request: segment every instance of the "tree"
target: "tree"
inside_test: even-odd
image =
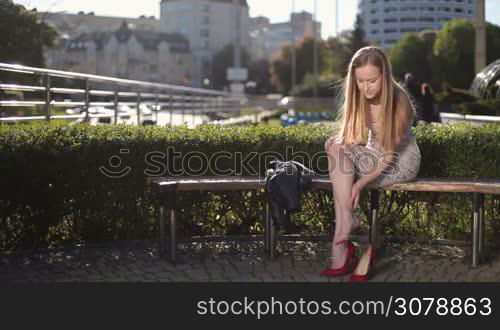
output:
[[[253,92],[257,94],[267,94],[272,92],[271,76],[270,69],[270,62],[266,59],[262,59],[255,61],[250,64],[249,73],[249,80],[254,83]]]
[[[292,45],[288,45],[281,48],[281,52],[279,58],[272,61],[271,68],[271,75],[272,83],[275,88],[282,93],[287,93],[290,91],[292,83],[291,82],[291,62],[292,54],[291,56],[292,49]]]
[[[291,88],[291,59],[292,45],[282,47],[280,57],[273,61],[271,70],[272,74],[272,80],[275,87],[282,93],[288,93]],[[307,73],[314,73],[313,62],[314,46],[315,38],[305,38],[296,49],[296,71],[297,83],[301,83]],[[325,55],[327,48],[323,40],[317,40],[318,45],[318,69],[320,73],[325,67]]]
[[[432,53],[432,48],[428,48],[427,43],[424,39],[414,33],[408,33],[399,40],[390,51],[389,58],[392,65],[394,75],[402,79],[406,73],[411,72],[417,81],[426,82],[430,81],[431,77],[431,65],[429,61]]]
[[[465,20],[456,20],[446,23],[437,35],[433,48],[433,53],[436,62],[432,65],[437,69],[434,73],[438,82],[442,83],[446,82],[455,87],[468,89],[475,75],[474,62],[474,49],[475,45],[474,41],[475,35],[474,26],[472,22]],[[500,27],[489,23],[486,24],[487,63],[491,63],[496,59],[500,58]]]
[[[360,15],[357,14],[354,29],[352,30],[345,30],[337,37],[330,37],[326,42],[328,51],[325,60],[328,64],[329,73],[336,76],[345,77],[349,63],[354,54],[361,48],[367,46],[366,35],[363,26],[363,21]]]
[[[349,45],[349,39],[341,36],[340,38],[335,37],[331,37],[326,41],[327,53],[325,60],[327,63],[328,72],[334,75],[342,77],[345,76],[349,62],[351,58],[351,48]]]
[[[214,55],[212,63],[212,83],[214,88],[218,89],[222,89],[230,84],[226,79],[227,69],[234,66],[234,59],[233,50],[234,48],[232,44],[229,44]],[[250,64],[250,57],[248,51],[244,48],[242,48],[241,55],[241,66],[248,68]]]
[[[366,41],[366,35],[363,26],[363,21],[361,15],[358,14],[355,21],[354,28],[348,37],[348,42],[351,53],[351,57],[361,48],[362,48],[368,45]]]
[[[0,62],[16,63],[29,66],[42,67],[46,66],[43,54],[43,47],[52,47],[57,37],[57,31],[53,28],[44,22],[39,21],[38,14],[36,9],[29,11],[23,6],[15,4],[10,0],[0,0],[0,31],[2,31],[2,41],[0,44]],[[3,71],[0,71],[0,79],[5,79],[7,74]]]

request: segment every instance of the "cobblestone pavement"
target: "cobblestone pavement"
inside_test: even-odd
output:
[[[236,281],[240,282],[259,281],[274,281],[283,282],[294,281],[307,282],[346,281],[350,277],[324,278],[319,276],[319,272],[328,264],[330,244],[326,242],[279,242],[279,256],[273,261],[267,260],[262,252],[262,242],[258,241],[251,242],[183,243],[180,247],[180,263],[174,265],[165,260],[158,258],[156,242],[142,241],[116,245],[76,247],[44,252],[0,256],[0,282],[26,281],[31,282],[145,282]],[[500,282],[500,251],[495,250],[490,253],[487,262],[474,269],[470,267],[469,246],[424,245],[418,244],[392,244],[387,244],[381,255],[377,257],[375,265],[376,271],[372,281],[383,282],[425,282],[436,281],[469,282]]]

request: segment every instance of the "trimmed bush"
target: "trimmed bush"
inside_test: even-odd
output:
[[[241,127],[202,126],[198,128],[114,125],[104,126],[76,125],[72,126],[38,123],[34,125],[0,125],[0,171],[2,179],[0,194],[0,250],[4,251],[24,247],[55,245],[67,242],[93,242],[129,239],[155,239],[157,235],[157,204],[146,183],[147,177],[177,175],[203,176],[216,175],[264,175],[267,163],[274,157],[301,161],[322,174],[326,174],[327,160],[322,146],[333,131],[331,127],[311,125],[283,128],[264,125]],[[500,125],[477,127],[466,125],[443,126],[423,125],[415,129],[423,159],[420,176],[499,177]],[[242,192],[192,192],[179,194],[179,231],[181,236],[224,234],[256,234],[262,232],[265,205],[263,191],[246,191]],[[381,216],[387,233],[455,238],[469,231],[470,204],[466,195],[452,194],[438,198],[429,194],[401,193],[383,193]],[[293,216],[302,233],[326,233],[331,229],[334,215],[330,192],[315,191],[307,194],[302,203],[303,211]],[[486,209],[488,222],[494,233],[499,231],[498,199],[488,196]],[[362,196],[361,211],[368,214],[366,192]],[[121,177],[119,172],[127,167],[131,170]],[[429,214],[428,206],[433,204],[436,209]]]

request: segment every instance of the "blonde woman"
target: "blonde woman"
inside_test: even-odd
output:
[[[341,113],[339,134],[325,142],[325,150],[328,156],[329,172],[333,188],[336,224],[332,245],[332,256],[330,266],[321,272],[321,276],[338,276],[347,274],[357,261],[355,247],[349,240],[351,233],[357,229],[360,224],[353,211],[357,207],[360,193],[365,188],[378,188],[399,182],[410,181],[415,178],[419,170],[421,157],[412,128],[415,112],[407,93],[401,85],[396,82],[392,75],[391,65],[383,51],[376,47],[369,46],[359,49],[351,60],[343,88],[343,107]],[[351,281],[367,281],[373,273],[374,247],[369,245],[365,250],[351,277]]]

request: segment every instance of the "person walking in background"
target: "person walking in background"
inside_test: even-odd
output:
[[[421,120],[428,123],[435,122],[441,122],[439,111],[437,111],[435,102],[434,95],[432,88],[428,83],[424,83],[421,85],[422,103],[422,116]]]
[[[404,82],[403,86],[409,94],[410,100],[414,105],[416,113],[416,119],[414,123],[415,125],[418,120],[421,120],[422,116],[422,95],[420,86],[414,78],[412,73],[406,73],[404,77]]]

